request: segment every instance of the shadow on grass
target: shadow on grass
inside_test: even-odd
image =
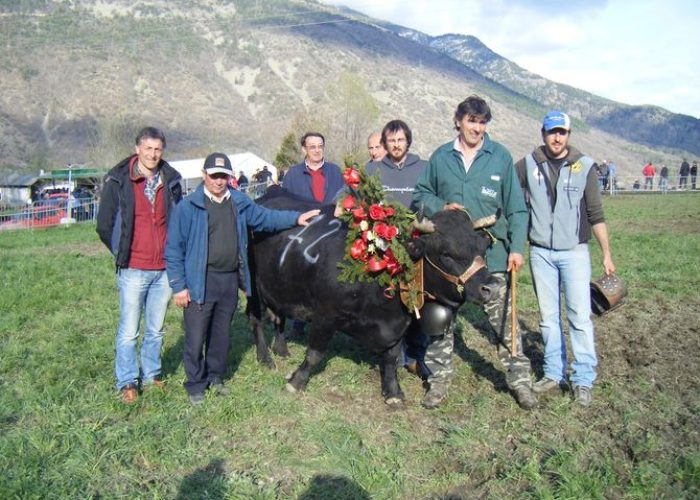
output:
[[[196,470],[182,480],[176,500],[188,500],[197,498],[218,499],[226,498],[226,476],[223,467],[223,459],[215,459],[205,467]]]
[[[478,352],[467,345],[462,331],[458,329],[455,333],[455,344],[454,351],[460,358],[471,366],[476,376],[491,381],[495,389],[501,392],[507,391],[504,368],[499,362],[497,367]],[[536,380],[543,376],[543,366],[544,360],[542,335],[536,330],[532,330],[523,320],[519,319],[519,327],[522,335],[523,349],[525,355],[529,360]],[[494,352],[497,348],[495,334],[484,313],[474,306],[468,306],[459,313],[462,317],[476,332],[487,340]]]
[[[313,477],[310,484],[306,490],[299,495],[298,500],[323,500],[330,499],[341,500],[345,499],[350,500],[369,500],[371,497],[363,488],[354,482],[342,476],[319,474]]]

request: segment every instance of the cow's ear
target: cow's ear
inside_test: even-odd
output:
[[[412,260],[416,261],[423,257],[425,251],[426,243],[420,238],[414,238],[416,237],[410,239],[406,244],[406,248],[408,253]]]

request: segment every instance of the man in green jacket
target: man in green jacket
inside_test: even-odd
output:
[[[513,167],[512,157],[505,147],[491,140],[485,129],[491,118],[490,107],[481,97],[472,95],[459,104],[454,116],[455,127],[459,134],[456,139],[438,148],[433,154],[414,191],[414,203],[429,217],[442,210],[466,210],[473,220],[493,215],[497,216],[496,223],[487,229],[494,240],[486,253],[487,267],[499,284],[499,293],[483,306],[493,329],[500,359],[506,370],[506,383],[520,406],[525,409],[532,409],[538,403],[532,388],[530,360],[523,355],[520,329],[516,326],[517,356],[511,354],[510,304],[508,271],[520,269],[524,262],[524,251],[528,221],[528,213],[523,194]],[[453,342],[452,319],[457,310],[444,304],[446,311],[444,324],[432,332],[426,332],[429,336],[429,346],[424,359],[431,373],[427,381],[430,387],[423,400],[423,407],[435,408],[445,400],[453,371],[452,362]]]

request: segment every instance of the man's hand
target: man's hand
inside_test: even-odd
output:
[[[190,298],[189,289],[185,289],[173,295],[173,299],[176,306],[182,308],[187,308],[191,300]]]
[[[608,254],[603,257],[603,266],[606,274],[609,275],[615,272],[616,268],[614,264],[610,255]]]
[[[456,203],[452,202],[454,203],[448,203],[444,206],[443,210],[464,210],[464,206],[460,204]]]
[[[508,257],[508,263],[507,272],[513,270],[516,272],[520,270],[524,263],[524,258],[522,254],[516,253],[510,253]]]
[[[301,226],[306,226],[309,224],[309,220],[314,217],[320,214],[320,210],[318,209],[314,209],[301,214],[297,220],[297,224]]]

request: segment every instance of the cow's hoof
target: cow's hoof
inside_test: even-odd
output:
[[[284,346],[273,346],[273,353],[280,357],[286,358],[290,356],[290,352],[285,344]]]
[[[390,397],[385,399],[385,403],[389,406],[393,408],[395,408],[399,407],[403,405],[403,399],[399,397]]]
[[[271,369],[275,368],[275,366],[274,362],[271,357],[269,355],[262,357],[258,357],[258,362],[262,365],[266,367]]]
[[[287,383],[285,386],[286,390],[291,393],[297,393],[298,391],[291,383]]]
[[[288,382],[292,380],[294,373],[295,372],[290,372],[285,376],[285,380]]]

